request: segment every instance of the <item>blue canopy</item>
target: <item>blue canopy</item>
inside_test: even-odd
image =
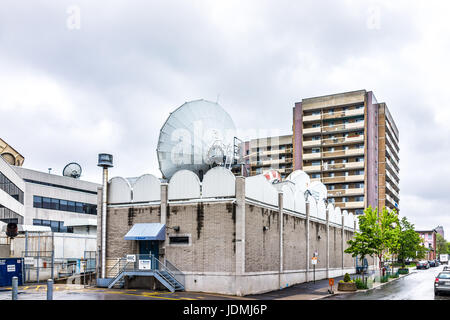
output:
[[[125,236],[124,239],[127,240],[156,240],[165,241],[165,224],[155,223],[138,223],[133,225],[133,226]]]

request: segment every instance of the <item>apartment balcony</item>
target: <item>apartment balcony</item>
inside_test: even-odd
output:
[[[285,149],[267,150],[261,151],[258,153],[253,153],[250,155],[255,155],[259,154],[261,156],[273,155],[288,154],[292,153],[293,149],[294,148],[285,148]]]
[[[390,204],[392,206],[390,207],[398,208],[399,211],[400,208],[398,202],[395,201],[390,195],[386,193],[386,202]]]
[[[314,147],[321,146],[322,140],[318,139],[320,140],[304,141],[303,142],[303,147]]]
[[[263,160],[262,163],[263,166],[267,165],[282,164],[288,163],[292,162],[292,158],[286,158],[282,159],[279,159]]]
[[[364,167],[364,162],[360,161],[362,162],[339,163],[337,164],[325,164],[322,166],[322,170],[325,171],[339,171],[346,170],[359,169],[363,169]]]
[[[397,191],[387,182],[386,183],[386,190],[392,194],[394,199],[395,200],[399,201],[399,195]]]
[[[347,202],[336,202],[334,203],[334,207],[338,207],[341,208],[341,213],[343,210],[360,209],[364,209],[364,201],[357,201],[359,202],[354,201],[351,201]]]
[[[328,190],[328,196],[330,197],[357,196],[364,195],[364,188],[351,188],[347,189],[342,189]]]
[[[342,145],[358,143],[364,143],[364,137],[362,134],[361,136],[353,137],[343,137],[324,139],[322,141],[322,145],[325,146],[331,146]]]
[[[336,133],[349,131],[353,130],[357,130],[364,129],[364,121],[359,121],[361,122],[350,123],[337,125],[331,126],[325,126],[322,128],[322,132],[327,133]]]
[[[390,160],[387,156],[386,158],[386,162],[389,162],[394,169],[395,169],[397,176],[399,171],[399,163],[394,159],[396,158],[391,157]]]
[[[322,155],[323,158],[336,158],[340,157],[359,156],[364,155],[364,148],[356,148],[354,149],[343,150],[335,151],[323,152]]]
[[[317,166],[303,166],[303,171],[307,173],[309,173],[320,172],[321,170],[321,166],[319,165]]]
[[[352,175],[350,176],[344,176],[326,177],[322,178],[322,182],[325,184],[332,184],[350,182],[363,182],[364,180],[364,175]]]
[[[396,181],[399,181],[399,175],[398,171],[387,157],[385,161],[386,166],[386,170],[389,170],[390,174],[393,176]]]
[[[321,119],[321,115],[319,114],[320,115],[315,115],[303,116],[303,122],[307,122],[320,121]]]
[[[386,177],[387,177],[386,181],[388,181],[392,184],[395,189],[399,190],[398,183],[399,185],[399,181],[397,181],[391,173],[387,170],[385,170]]]
[[[385,139],[386,145],[390,147],[395,154],[398,155],[399,150],[395,144],[393,142],[389,135],[390,134],[385,134]]]
[[[317,127],[315,128],[311,128],[303,129],[303,135],[305,135],[320,134],[321,132],[321,127]]]
[[[331,119],[338,119],[355,116],[362,115],[364,115],[364,108],[359,108],[361,109],[356,109],[344,111],[335,112],[331,113],[324,112],[322,118],[322,119],[326,120]]]
[[[399,157],[397,152],[395,152],[393,148],[388,144],[385,144],[386,155],[387,153],[391,158],[395,160],[398,165],[398,163]]]
[[[399,147],[399,142],[396,138],[394,132],[392,128],[388,122],[389,121],[385,121],[386,125],[385,129],[386,133],[385,135],[388,136],[390,135],[389,139],[391,144],[393,144],[394,148],[399,152],[400,148]]]
[[[321,159],[321,153],[305,153],[302,155],[303,159],[304,160],[312,160]]]

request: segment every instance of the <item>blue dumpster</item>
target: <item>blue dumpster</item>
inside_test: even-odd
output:
[[[12,279],[14,276],[18,277],[18,284],[19,286],[23,284],[22,268],[23,264],[23,258],[0,258],[0,287],[7,286],[12,286]]]

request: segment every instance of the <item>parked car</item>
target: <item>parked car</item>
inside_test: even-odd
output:
[[[434,291],[435,295],[439,295],[442,292],[450,292],[450,272],[442,272],[438,274],[438,275],[435,279],[434,287]]]
[[[430,265],[428,261],[426,260],[421,260],[416,263],[416,269],[429,269],[430,267]]]
[[[428,260],[430,267],[437,267],[435,260]]]

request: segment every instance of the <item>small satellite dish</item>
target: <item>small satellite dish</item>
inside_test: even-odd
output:
[[[76,163],[73,162],[66,165],[63,170],[63,176],[70,177],[77,179],[80,178],[82,171],[81,166],[77,163]]]
[[[310,185],[308,189],[309,189],[311,193],[317,201],[321,201],[327,199],[327,190],[326,186],[322,183],[318,181],[313,181]]]

